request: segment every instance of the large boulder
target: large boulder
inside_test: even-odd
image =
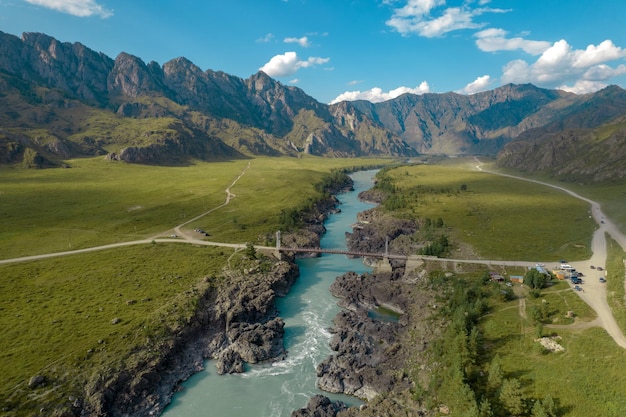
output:
[[[335,402],[330,401],[327,397],[320,395],[314,395],[309,401],[306,407],[292,412],[291,417],[336,417],[338,413],[347,409],[347,407],[344,403],[339,401]]]

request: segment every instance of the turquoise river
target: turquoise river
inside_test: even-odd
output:
[[[316,387],[316,365],[333,352],[328,347],[330,336],[328,329],[332,326],[332,320],[339,310],[336,299],[329,293],[329,288],[336,277],[348,271],[365,272],[371,270],[358,259],[350,259],[343,255],[326,255],[316,258],[298,260],[300,276],[287,296],[277,301],[280,316],[285,320],[285,347],[288,353],[285,359],[271,364],[249,366],[244,374],[217,376],[214,364],[208,360],[205,370],[191,377],[162,415],[167,417],[288,417],[293,410],[304,407],[311,396],[321,393],[334,400],[341,400],[350,405],[359,405],[358,399],[324,393]],[[321,246],[327,248],[346,248],[345,232],[352,231],[351,226],[356,220],[357,213],[373,207],[357,199],[359,192],[371,188],[375,171],[361,171],[351,175],[354,182],[354,191],[338,195],[341,212],[330,215],[325,225],[328,232],[322,237]]]

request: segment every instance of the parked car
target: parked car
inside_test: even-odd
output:
[[[604,269],[602,267],[598,266],[597,269],[598,271],[602,271]]]
[[[594,265],[590,265],[590,269],[595,269],[595,266]]]
[[[575,285],[574,288],[576,291],[582,291],[582,287],[581,287],[577,285]]]
[[[600,277],[599,280],[600,283],[605,283],[606,281],[607,280],[603,277]]]

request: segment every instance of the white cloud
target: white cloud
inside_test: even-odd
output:
[[[529,54],[536,55],[541,54],[551,46],[550,42],[528,40],[520,37],[506,38],[507,31],[501,29],[491,28],[476,33],[474,36],[477,37],[476,44],[480,50],[487,52],[493,52],[507,50],[507,51],[520,49]]]
[[[626,65],[622,64],[614,68],[604,64],[603,64],[592,67],[586,71],[583,77],[588,80],[607,80],[611,78],[620,76],[626,74]]]
[[[394,11],[394,15],[401,17],[410,17],[421,16],[429,14],[431,10],[439,6],[445,5],[446,1],[444,0],[408,0],[405,6]]]
[[[332,104],[344,101],[366,100],[374,103],[381,102],[395,98],[405,93],[416,94],[422,94],[430,92],[430,88],[427,82],[423,81],[418,87],[414,88],[404,87],[404,86],[385,92],[380,88],[376,87],[366,91],[347,91],[341,94],[329,103]]]
[[[582,78],[577,80],[572,86],[562,85],[558,86],[557,88],[567,91],[573,92],[577,94],[583,94],[597,91],[605,87],[610,83],[607,81],[614,77],[621,76],[626,74],[626,65],[622,64],[614,68],[602,64],[590,68],[583,74]]]
[[[256,42],[261,43],[267,43],[271,41],[274,37],[275,36],[271,33],[269,33],[264,36],[256,40]]]
[[[589,45],[584,51],[575,51],[572,66],[579,68],[584,68],[604,62],[610,61],[626,57],[626,51],[614,45],[611,40],[605,40],[597,46],[593,45]]]
[[[291,37],[289,38],[285,38],[284,41],[286,43],[296,43],[300,45],[301,47],[306,48],[311,46],[309,39],[305,36],[304,37],[298,38]]]
[[[556,88],[558,89],[570,92],[577,94],[584,94],[594,92],[604,88],[608,85],[607,84],[599,81],[578,80],[574,85],[570,86],[563,85]]]
[[[347,85],[351,85],[350,86],[359,84],[363,82],[363,80],[353,80],[349,82],[348,81]]]
[[[288,82],[291,84],[298,84],[300,81],[300,79],[296,78],[293,79]]]
[[[65,13],[80,17],[87,17],[95,15],[105,18],[109,17],[113,15],[113,11],[106,9],[94,0],[24,0],[31,4],[44,7]]]
[[[575,50],[564,40],[559,40],[543,52],[534,63],[529,63],[523,60],[514,60],[505,65],[501,79],[501,83],[531,83],[550,88],[561,88],[570,91],[578,91],[591,92],[604,87],[610,78],[626,74],[626,65],[621,64],[616,67],[610,67],[607,63],[613,61],[626,58],[626,51],[614,45],[612,41],[607,40],[596,46],[591,44],[584,50]],[[563,87],[570,83],[572,87]]]
[[[306,68],[327,63],[330,59],[329,58],[311,57],[304,61],[299,59],[296,52],[286,52],[285,54],[273,56],[260,70],[272,77],[280,77],[294,75],[300,68]]]
[[[415,33],[425,37],[434,37],[441,36],[452,31],[464,29],[474,29],[482,27],[484,25],[474,21],[474,17],[487,13],[503,13],[507,10],[488,8],[470,8],[470,3],[466,3],[463,7],[454,7],[446,8],[434,15],[434,11],[441,6],[445,6],[445,0],[408,0],[404,7],[394,9],[392,17],[385,23],[395,29],[400,33],[404,35]],[[486,3],[486,1],[480,1],[481,5]]]
[[[464,94],[472,94],[487,90],[489,89],[492,83],[492,79],[488,74],[483,76],[479,77],[474,81],[465,86],[460,92]]]

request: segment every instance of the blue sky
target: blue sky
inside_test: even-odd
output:
[[[20,36],[24,32],[43,32],[65,42],[79,42],[114,59],[121,51],[133,54],[146,62],[155,61],[161,64],[183,55],[204,70],[209,69],[247,78],[261,69],[283,84],[297,86],[318,100],[327,103],[337,100],[367,99],[376,103],[404,93],[442,93],[450,91],[468,94],[491,89],[507,83],[530,83],[547,88],[559,88],[578,93],[592,92],[612,83],[626,88],[626,0],[246,0],[0,0],[0,31]]]

